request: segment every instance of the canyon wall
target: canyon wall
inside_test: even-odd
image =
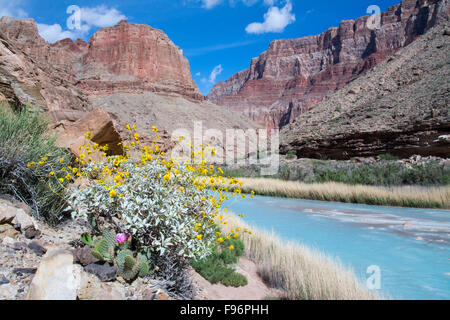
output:
[[[319,35],[296,39],[276,40],[271,43],[269,49],[257,58],[252,59],[249,68],[234,75],[225,82],[220,82],[213,88],[208,96],[209,100],[219,105],[225,106],[243,114],[260,124],[270,128],[281,128],[292,122],[297,116],[309,110],[315,105],[374,67],[401,48],[405,47],[438,23],[449,19],[449,9],[448,0],[404,0],[398,5],[391,7],[381,15],[381,26],[375,30],[370,30],[367,26],[368,16],[353,20],[342,21],[339,27],[333,27]]]
[[[6,100],[15,105],[26,104],[36,105],[49,112],[59,130],[76,121],[95,109],[104,109],[109,113],[121,135],[126,136],[124,128],[126,124],[137,124],[144,143],[150,143],[155,139],[151,126],[158,126],[163,144],[170,145],[171,134],[178,129],[193,130],[194,122],[202,122],[204,130],[212,128],[224,131],[229,128],[251,128],[259,126],[238,113],[233,113],[216,106],[205,99],[192,79],[188,60],[183,56],[183,52],[161,31],[146,25],[131,24],[123,20],[114,26],[98,30],[89,41],[66,39],[50,44],[40,37],[36,23],[33,19],[17,19],[2,16],[0,20],[0,100]]]
[[[450,22],[445,22],[429,30],[426,34],[393,55],[368,72],[318,104],[308,112],[302,114],[280,131],[281,153],[294,152],[301,158],[336,159],[350,159],[354,157],[369,157],[388,153],[401,158],[407,158],[413,155],[450,157],[450,119],[449,115],[450,95],[449,79],[450,69]]]

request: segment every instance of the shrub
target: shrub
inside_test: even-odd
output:
[[[291,150],[287,153],[286,158],[287,159],[293,159],[297,158],[297,155],[295,150]]]
[[[215,247],[217,240],[216,218],[223,203],[228,197],[224,192],[231,191],[235,194],[240,194],[240,181],[232,178],[228,179],[214,173],[216,169],[212,166],[208,166],[203,159],[207,151],[204,146],[198,154],[193,153],[193,157],[199,159],[193,165],[166,158],[155,141],[151,147],[141,145],[136,129],[127,125],[130,144],[123,144],[124,154],[119,156],[107,156],[108,145],[101,146],[90,142],[90,132],[86,133],[86,143],[79,148],[80,154],[74,167],[70,166],[55,174],[56,180],[72,182],[76,176],[82,183],[70,189],[69,203],[73,209],[73,217],[87,219],[97,234],[102,229],[110,229],[117,233],[123,233],[132,237],[132,246],[140,254],[144,255],[163,277],[173,283],[173,288],[178,291],[186,288],[188,282],[185,276],[190,259],[203,259],[209,256]],[[228,185],[221,188],[218,183]],[[222,218],[218,220],[222,223],[226,223]]]
[[[399,158],[388,153],[384,154],[380,154],[378,157],[382,160],[398,160]]]
[[[70,156],[68,152],[55,146],[56,137],[47,133],[48,124],[47,120],[41,117],[38,112],[25,109],[20,111],[12,112],[5,108],[0,107],[0,193],[10,195],[30,206],[35,216],[52,224],[56,224],[64,217],[63,212],[67,205],[64,197],[65,183],[60,183],[55,179],[49,179],[53,173],[58,172],[70,162]]]
[[[248,282],[247,278],[243,275],[239,273],[235,272],[233,272],[227,277],[222,280],[221,283],[226,286],[237,287],[245,286],[249,283]]]
[[[315,178],[315,182],[323,183],[328,182],[339,182],[349,184],[375,185],[386,186],[415,185],[431,186],[434,185],[448,185],[450,174],[449,170],[444,168],[444,166],[435,161],[430,161],[426,163],[418,164],[408,167],[396,162],[388,161],[374,164],[364,164],[346,168],[329,168],[325,166],[314,166],[313,170]]]
[[[229,238],[222,242],[215,248],[210,256],[204,259],[197,260],[193,259],[191,262],[192,267],[201,275],[212,284],[221,283],[226,286],[231,286],[235,287],[244,286],[248,283],[246,277],[236,272],[230,265],[237,263],[239,259],[244,253],[244,243],[239,239]],[[229,250],[230,246],[233,246],[233,250]]]

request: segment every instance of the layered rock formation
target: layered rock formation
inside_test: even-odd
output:
[[[3,16],[0,20],[0,74],[1,92],[8,95],[8,101],[19,101],[23,104],[28,103],[40,106],[50,111],[68,109],[85,111],[89,110],[87,99],[80,89],[75,86],[76,79],[71,73],[71,66],[76,57],[70,50],[59,50],[60,43],[53,45],[48,44],[39,36],[36,24],[33,19],[25,19],[19,20]]]
[[[151,91],[155,92],[176,93],[194,100],[204,100],[191,76],[189,64],[179,48],[175,46],[163,32],[145,25],[130,24],[122,20],[118,25],[100,30],[93,35],[90,41],[87,53],[82,59],[82,67],[78,70],[81,74],[78,85],[90,94],[110,94],[118,91],[135,92]]]
[[[251,61],[250,68],[233,75],[228,81],[218,83],[210,92],[208,99],[217,104],[231,108],[270,128],[280,128],[292,122],[298,115],[307,111],[316,104],[368,71],[401,48],[409,44],[439,22],[448,20],[450,10],[447,0],[403,0],[400,4],[392,7],[382,14],[380,28],[371,31],[367,26],[368,16],[353,20],[343,21],[340,26],[331,28],[319,35],[297,39],[279,40],[273,41],[267,51]]]
[[[130,24],[123,20],[115,26],[101,29],[94,34],[88,43],[80,40],[65,39],[50,45],[39,36],[36,24],[32,19],[16,19],[4,17],[0,19],[0,92],[3,100],[38,105],[49,111],[55,121],[62,122],[54,126],[60,129],[69,128],[71,123],[84,117],[97,108],[104,108],[111,116],[114,122],[114,126],[120,130],[128,123],[138,125],[144,142],[153,141],[152,126],[157,125],[161,130],[162,144],[170,146],[169,140],[173,131],[183,128],[192,131],[194,126],[194,121],[202,121],[204,129],[214,128],[224,131],[229,128],[250,128],[256,126],[243,116],[230,113],[206,101],[199,91],[191,76],[189,64],[179,48],[175,46],[163,32],[145,25]]]
[[[373,69],[327,99],[319,103],[310,111],[299,116],[294,122],[281,130],[281,151],[285,153],[294,149],[298,157],[326,159],[349,159],[353,157],[365,157],[389,153],[402,158],[407,158],[413,155],[432,155],[446,158],[450,158],[450,119],[449,115],[450,89],[448,78],[450,71],[450,23],[446,22],[431,29],[425,35],[399,51]]]
[[[65,39],[53,44],[48,44],[39,36],[36,24],[33,19],[25,19],[19,20],[7,17],[3,17],[0,21],[0,37],[4,45],[8,47],[15,47],[14,53],[18,54],[18,59],[25,60],[38,67],[50,77],[55,76],[62,83],[64,87],[75,86],[88,96],[93,95],[106,95],[118,92],[141,93],[147,91],[168,94],[176,94],[195,101],[200,101],[204,99],[191,77],[189,64],[179,48],[175,46],[163,32],[145,25],[132,24],[122,20],[118,25],[100,30],[93,35],[89,43],[79,40],[74,42],[70,39]],[[61,106],[53,106],[51,100],[44,97],[50,110],[58,110]],[[4,56],[2,64],[12,64],[12,58]],[[23,82],[21,78],[17,81]]]

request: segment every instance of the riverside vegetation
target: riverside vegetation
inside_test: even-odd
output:
[[[223,234],[216,228],[220,224],[226,224],[226,220],[216,219],[222,209],[222,203],[229,198],[224,192],[231,191],[239,195],[242,183],[236,179],[230,179],[214,174],[215,168],[201,159],[193,165],[168,159],[154,140],[151,147],[142,145],[135,126],[126,125],[129,135],[128,144],[122,143],[123,155],[108,156],[109,145],[100,146],[91,141],[90,132],[85,133],[86,143],[79,147],[79,156],[74,157],[54,145],[55,138],[48,135],[46,122],[39,113],[26,109],[14,112],[4,106],[0,114],[1,136],[1,191],[28,203],[35,204],[35,216],[54,224],[64,219],[70,211],[73,217],[87,220],[92,227],[91,242],[85,234],[83,238],[93,249],[93,254],[101,260],[116,264],[122,275],[126,274],[125,267],[130,273],[123,278],[130,281],[136,276],[151,273],[173,283],[175,291],[181,293],[190,291],[190,282],[187,271],[191,258],[200,261],[210,256],[212,252],[234,251],[236,247],[223,240],[230,236],[237,240],[241,235],[235,232],[231,235]],[[113,236],[124,234],[127,238],[125,249]],[[216,182],[227,183],[227,187],[206,188],[206,183],[212,184]],[[192,154],[192,158],[203,157],[206,152],[215,152],[203,147],[199,154]],[[158,129],[153,127],[154,135],[158,138]]]
[[[275,235],[264,231],[260,231],[252,227],[252,234],[246,234],[241,238],[246,247],[244,255],[258,265],[258,272],[264,281],[272,287],[281,289],[284,293],[281,299],[296,300],[371,300],[383,298],[371,292],[361,283],[357,279],[353,271],[343,266],[340,262],[330,258],[319,252],[293,242],[287,243]],[[227,229],[248,228],[241,218],[233,214],[227,214],[228,223]]]
[[[227,167],[223,169],[226,175],[238,177],[244,182],[243,192],[253,191],[260,195],[269,196],[365,204],[428,208],[450,208],[450,169],[440,161],[432,159],[408,165],[389,155],[381,155],[378,161],[371,163],[358,163],[350,161],[324,161],[304,159],[282,164],[277,174],[268,178],[260,177],[260,167],[255,165],[243,167]]]
[[[81,240],[98,259],[117,265],[120,275],[128,282],[140,276],[153,276],[165,279],[172,284],[170,289],[182,298],[193,298],[192,290],[187,268],[191,265],[208,280],[214,283],[219,282],[227,286],[242,286],[247,284],[247,279],[234,271],[233,266],[243,253],[259,265],[259,273],[271,286],[283,289],[288,299],[362,299],[375,297],[361,288],[354,276],[341,266],[303,249],[299,251],[258,233],[253,233],[245,224],[235,224],[234,218],[222,204],[231,194],[244,198],[245,183],[235,178],[225,178],[222,169],[206,165],[203,160],[196,165],[182,164],[166,158],[155,143],[150,147],[142,145],[135,127],[127,126],[130,140],[123,144],[124,154],[119,156],[107,156],[108,146],[100,146],[90,141],[90,133],[86,133],[86,143],[80,147],[80,154],[77,158],[54,146],[54,139],[46,130],[46,123],[39,114],[25,109],[19,112],[1,111],[0,118],[1,127],[10,129],[1,131],[2,192],[36,204],[34,213],[47,222],[56,223],[64,219],[70,211],[73,217],[82,217],[92,225],[92,233],[82,235]],[[3,165],[13,155],[20,167]],[[205,146],[198,157],[210,151]],[[155,136],[158,130],[154,127]]]

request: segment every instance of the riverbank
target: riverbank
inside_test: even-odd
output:
[[[253,191],[258,195],[289,198],[328,201],[374,205],[408,207],[450,209],[450,186],[434,187],[410,186],[392,187],[384,187],[360,185],[351,185],[333,182],[323,183],[314,183],[310,184],[299,182],[260,178],[239,178],[243,183],[242,192],[247,193]]]
[[[225,215],[228,229],[238,230],[238,228],[251,230],[251,234],[243,234],[242,238],[245,245],[245,256],[258,265],[258,274],[270,287],[282,290],[284,294],[283,299],[294,300],[372,300],[381,298],[365,288],[363,284],[358,281],[353,271],[346,268],[340,263],[319,252],[293,242],[286,243],[276,236],[247,225],[233,214]]]

